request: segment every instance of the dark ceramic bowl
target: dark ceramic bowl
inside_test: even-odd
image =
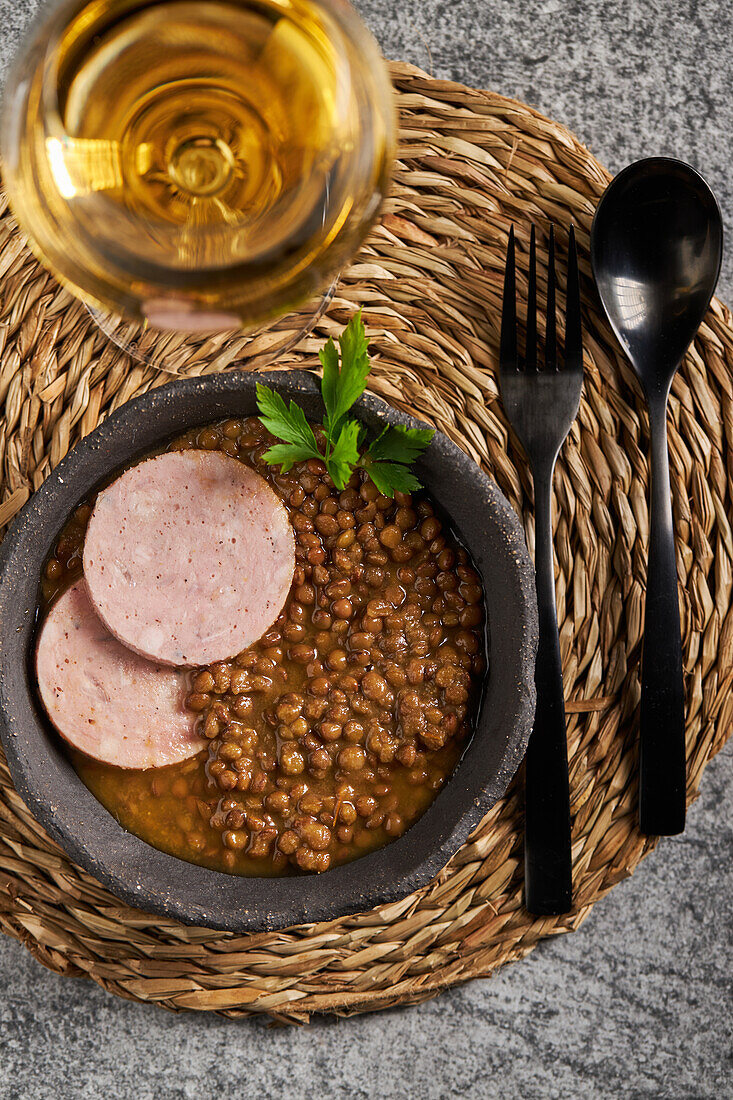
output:
[[[453,776],[423,817],[390,846],[320,875],[276,878],[235,877],[190,864],[155,849],[123,829],[86,788],[74,770],[39,706],[34,686],[32,654],[40,575],[46,556],[70,512],[114,471],[188,428],[220,418],[255,414],[255,380],[264,380],[299,401],[313,421],[322,418],[322,407],[316,380],[304,372],[283,372],[267,376],[229,374],[176,382],[131,401],[73,449],[29,501],[0,546],[0,734],[16,788],[45,830],[78,862],[126,903],[190,923],[235,931],[268,929],[333,918],[395,900],[428,882],[443,867],[488,810],[502,796],[525,751],[534,711],[534,665],[537,619],[533,571],[518,520],[499,490],[460,449],[438,433],[418,466],[417,475],[450,516],[484,578],[489,629],[489,664],[484,695],[474,734]],[[385,421],[415,426],[415,422],[370,396],[357,404],[356,413],[372,428]]]

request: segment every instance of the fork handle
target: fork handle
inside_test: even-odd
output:
[[[545,916],[566,913],[572,907],[572,871],[568,767],[562,673],[555,598],[551,512],[553,462],[546,477],[535,477],[535,553],[536,583],[539,617],[539,640],[535,676],[537,699],[535,719],[526,757],[525,804],[525,905],[530,912]]]
[[[641,679],[640,734],[639,822],[641,831],[649,835],[674,835],[684,831],[686,806],[686,777],[684,691],[677,573],[675,556],[667,443],[665,399],[650,400],[651,499],[650,534]]]

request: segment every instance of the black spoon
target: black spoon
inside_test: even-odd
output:
[[[706,312],[718,280],[722,256],[723,233],[720,209],[706,181],[689,165],[669,158],[649,158],[630,165],[611,182],[597,209],[591,232],[591,258],[593,273],[606,314],[643,387],[649,409],[651,474],[650,536],[641,683],[639,820],[642,832],[652,835],[674,835],[684,830],[686,795],[684,694],[679,609],[667,447],[666,414],[671,382]]]

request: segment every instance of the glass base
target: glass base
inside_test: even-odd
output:
[[[273,363],[308,334],[329,306],[339,281],[337,277],[321,296],[308,302],[300,309],[252,331],[241,330],[185,332],[157,328],[150,324],[137,322],[85,305],[89,314],[108,339],[133,360],[175,375],[194,375],[223,369],[231,364],[249,370]]]

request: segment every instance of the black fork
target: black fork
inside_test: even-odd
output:
[[[537,710],[526,757],[525,902],[528,911],[538,914],[562,914],[572,907],[572,872],[567,751],[562,675],[556,610],[551,517],[552,484],[556,458],[578,412],[582,383],[582,343],[578,270],[574,228],[570,228],[567,281],[565,346],[562,364],[558,356],[555,312],[556,290],[554,227],[550,228],[545,353],[544,367],[538,365],[536,308],[537,304],[535,227],[531,227],[525,357],[522,361],[517,349],[514,230],[509,235],[502,314],[499,379],[502,402],[507,416],[528,457],[533,474],[535,503],[535,558],[539,624],[539,643],[536,667]]]

